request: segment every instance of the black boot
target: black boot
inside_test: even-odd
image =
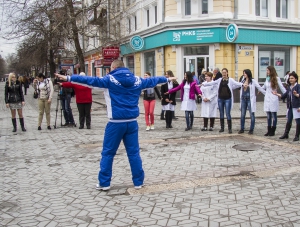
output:
[[[230,133],[231,135],[232,131],[232,120],[227,120],[228,126],[228,133]]]
[[[175,111],[171,111],[172,117],[172,119],[177,120],[178,119],[175,115]]]
[[[165,114],[166,128],[170,128],[169,125],[169,114],[170,116],[169,112],[171,112],[167,110]]]
[[[263,135],[265,136],[269,136],[271,132],[271,126],[268,126],[267,128],[268,130],[266,134]]]
[[[172,125],[172,120],[174,115],[174,111],[169,111],[169,128],[173,128]]]
[[[165,111],[163,110],[161,111],[160,120],[165,120],[165,116],[163,115],[165,115]]]
[[[26,130],[24,126],[24,118],[19,118],[19,121],[23,132],[27,131]]]
[[[289,132],[291,128],[292,125],[288,123],[286,123],[286,126],[284,134],[280,137],[278,138],[281,139],[288,139],[289,137]]]
[[[272,125],[271,130],[269,134],[269,136],[274,136],[275,135],[276,127],[273,127]]]
[[[295,139],[294,137],[293,141],[299,141],[300,128],[300,124],[297,124],[296,126],[296,130]]]
[[[16,132],[17,131],[17,127],[16,118],[12,118],[13,130],[12,132]]]
[[[208,123],[208,118],[203,118],[204,122],[204,127],[200,130],[203,131],[207,131]]]
[[[219,132],[224,132],[224,119],[220,119],[221,130],[220,128]]]

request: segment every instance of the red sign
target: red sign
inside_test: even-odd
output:
[[[119,58],[120,51],[118,47],[105,47],[107,48],[103,48],[102,51],[102,55],[104,58],[105,59],[112,58],[116,59]]]
[[[94,67],[101,67],[102,65],[102,64],[101,60],[95,60],[94,63]]]

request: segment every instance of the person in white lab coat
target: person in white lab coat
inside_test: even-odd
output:
[[[243,77],[242,81],[241,81],[243,85],[240,92],[240,100],[241,120],[240,118],[241,126],[239,133],[238,131],[239,134],[244,133],[245,119],[247,108],[249,111],[251,120],[250,129],[248,133],[249,134],[253,134],[253,131],[255,126],[255,122],[256,102],[256,95],[255,91],[256,87],[261,93],[265,94],[266,92],[258,83],[257,81],[252,78],[252,74],[250,70],[246,68],[243,72]]]
[[[217,110],[217,103],[218,105],[217,98],[217,94],[218,90],[217,85],[207,87],[203,86],[201,87],[202,95],[201,115],[202,118],[203,116],[204,123],[204,127],[200,130],[203,131],[207,131],[208,127],[208,119],[210,119],[210,124],[209,131],[213,131]],[[201,83],[204,84],[213,81],[213,74],[210,72],[205,72],[205,82]]]
[[[264,101],[264,110],[267,114],[268,130],[266,134],[263,135],[266,136],[274,136],[275,134],[277,123],[277,114],[279,107],[279,100],[277,96],[272,93],[272,92],[277,91],[278,88],[280,88],[281,92],[285,94],[286,90],[277,74],[276,70],[275,70],[274,66],[268,66],[267,69],[267,75],[266,80],[263,86],[261,87],[266,91]]]
[[[224,132],[224,108],[226,112],[227,121],[228,125],[228,132],[232,134],[232,128],[231,111],[233,107],[234,99],[233,94],[233,90],[241,87],[241,83],[238,82],[233,79],[228,77],[228,69],[223,67],[222,72],[222,78],[220,78],[214,81],[203,84],[204,87],[209,86],[217,85],[218,91],[218,105],[220,113],[220,120],[221,128],[218,132]]]

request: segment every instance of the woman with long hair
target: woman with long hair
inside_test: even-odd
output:
[[[273,92],[277,91],[278,88],[280,88],[281,92],[285,94],[286,90],[277,74],[276,69],[272,66],[268,66],[266,71],[267,75],[266,80],[262,88],[266,91],[264,101],[264,110],[267,114],[267,133],[263,135],[266,136],[274,136],[275,134],[277,123],[277,114],[279,107],[279,101],[277,96],[272,93]]]
[[[38,93],[38,103],[39,111],[38,126],[38,130],[41,130],[41,125],[43,118],[44,112],[46,115],[47,125],[47,129],[51,130],[50,121],[50,112],[51,104],[53,93],[53,86],[52,81],[48,78],[42,73],[39,73],[37,77],[38,78],[34,80],[34,85],[33,83],[34,88]]]
[[[239,134],[244,133],[245,118],[247,109],[249,110],[251,120],[250,127],[248,134],[253,134],[253,131],[255,126],[255,122],[256,102],[256,98],[255,89],[257,88],[261,93],[265,94],[265,90],[261,88],[257,81],[252,78],[252,74],[250,70],[246,68],[243,72],[243,77],[242,81],[241,81],[243,85],[241,90],[240,93],[240,100],[241,118],[240,120],[241,124]]]
[[[166,83],[161,86],[162,106],[162,111],[165,111],[165,114],[166,128],[173,128],[172,125],[172,119],[174,115],[174,112],[176,104],[176,92],[175,92],[171,94],[164,94],[166,93],[173,88],[177,87],[178,86],[178,82],[175,80],[171,80],[169,79],[167,83]],[[165,73],[166,78],[170,78],[174,77],[173,71],[169,70]]]
[[[154,127],[154,110],[156,101],[155,98],[155,92],[161,101],[161,99],[162,99],[159,91],[156,86],[153,88],[148,88],[144,90],[143,91],[143,100],[145,112],[146,131],[152,130],[156,129]],[[145,80],[146,79],[151,77],[151,73],[150,72],[146,72],[144,75]]]
[[[284,134],[278,139],[288,139],[289,137],[289,132],[291,128],[292,124],[292,120],[295,119],[296,123],[296,133],[294,138],[293,141],[299,141],[300,125],[300,86],[298,83],[298,75],[294,72],[293,72],[289,74],[289,78],[287,82],[288,85],[285,93],[281,95],[277,93],[277,90],[273,91],[273,94],[276,95],[282,99],[286,98],[287,100],[287,121],[285,130]]]
[[[228,77],[228,69],[223,67],[222,72],[222,77],[218,79],[211,82],[205,83],[203,83],[203,86],[210,86],[217,85],[218,89],[218,105],[220,113],[220,120],[221,128],[218,132],[224,132],[224,109],[225,109],[227,120],[228,128],[228,132],[232,134],[232,125],[231,114],[231,110],[233,107],[234,100],[233,95],[233,90],[241,87],[241,83],[237,82],[233,79]]]
[[[25,127],[24,126],[24,120],[22,112],[22,108],[25,104],[24,97],[22,89],[22,86],[20,81],[16,79],[16,75],[14,73],[10,73],[8,77],[8,80],[5,85],[5,98],[6,108],[10,108],[11,112],[13,128],[13,132],[17,131],[16,115],[16,111],[18,112],[19,120],[22,130],[22,131],[26,131]]]
[[[167,96],[167,94],[171,94],[179,90],[181,90],[181,102],[182,100],[181,106],[181,110],[184,110],[185,112],[186,123],[187,127],[186,127],[185,131],[192,129],[194,119],[194,115],[193,111],[197,110],[197,106],[195,100],[195,95],[201,95],[202,93],[197,85],[197,83],[193,78],[193,74],[189,71],[187,71],[184,76],[184,79],[182,83],[178,86],[172,89],[165,93]]]
[[[203,116],[204,126],[201,130],[202,131],[207,131],[208,129],[208,120],[210,120],[210,124],[209,131],[213,131],[217,110],[217,91],[218,93],[217,84],[213,86],[207,87],[203,86],[201,87],[202,97],[201,116],[202,118]],[[205,72],[205,82],[201,83],[204,84],[213,81],[213,74],[210,72]]]

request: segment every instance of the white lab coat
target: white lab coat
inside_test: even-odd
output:
[[[255,90],[256,92],[255,88],[259,89],[257,90],[264,94],[267,92],[260,86],[256,80],[252,79],[252,83],[248,85],[250,90],[250,94],[251,110],[252,112],[256,112],[256,97]],[[241,110],[242,96],[242,89],[240,92],[240,108]],[[244,87],[240,88],[243,89],[243,88]]]
[[[242,85],[242,83],[238,82],[231,78],[229,78],[228,86],[231,92],[231,102],[232,100],[231,110],[232,110],[234,103],[233,90],[241,87]],[[205,84],[202,85],[205,86],[210,86],[217,85],[217,92],[219,88],[221,82],[223,78],[219,78],[218,80],[209,82]],[[217,93],[217,100],[218,98],[218,92]]]
[[[201,115],[201,117],[208,118],[216,118],[217,110],[217,103],[218,105],[217,97],[218,89],[217,85],[213,85],[215,86],[210,86],[206,87],[202,86],[201,88],[202,94]],[[210,100],[211,101],[205,102],[202,100],[206,98]],[[203,84],[207,83],[206,81],[201,84]]]
[[[271,88],[271,84],[267,79],[262,87],[266,91],[264,99],[264,111],[267,112],[278,112],[279,108],[279,100],[277,95],[272,94],[273,89]],[[280,89],[283,94],[284,92],[285,94],[286,90],[283,85],[279,77],[277,77],[277,81]]]

